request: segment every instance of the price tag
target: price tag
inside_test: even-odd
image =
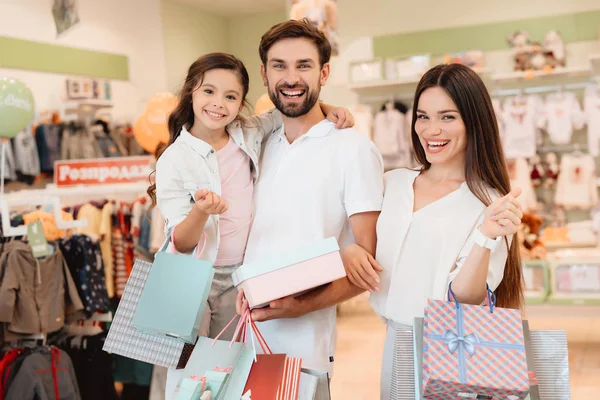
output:
[[[48,244],[44,234],[42,223],[41,221],[37,221],[28,225],[27,228],[28,230],[27,235],[33,254],[35,258],[40,258],[48,256],[49,254]]]

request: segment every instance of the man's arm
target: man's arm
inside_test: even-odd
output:
[[[347,278],[343,278],[298,297],[290,296],[271,302],[269,308],[256,309],[252,311],[252,316],[255,321],[261,321],[284,318],[294,318],[315,311],[333,306],[356,296],[365,291],[354,285]],[[364,249],[365,260],[370,259],[374,262],[373,256],[376,248],[376,223],[380,212],[367,212],[356,214],[350,217],[350,223],[357,245]]]

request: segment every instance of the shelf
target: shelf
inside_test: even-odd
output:
[[[520,89],[528,87],[556,85],[562,86],[587,81],[592,77],[596,70],[600,73],[600,55],[591,57],[592,66],[559,68],[555,69],[550,72],[542,71],[522,71],[498,73],[492,73],[490,69],[482,69],[477,72],[485,83],[490,91],[505,88]],[[383,80],[351,84],[347,87],[366,100],[374,100],[377,95],[378,99],[388,97],[412,97],[419,81],[419,77],[414,77],[398,80]]]
[[[526,304],[525,309],[525,314],[527,319],[534,318],[589,318],[593,316],[600,317],[600,306],[596,305],[578,305],[572,304],[568,305],[543,303],[545,304]]]

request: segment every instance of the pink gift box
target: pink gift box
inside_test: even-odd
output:
[[[243,290],[251,308],[262,307],[274,300],[293,295],[299,295],[309,290],[345,277],[346,273],[339,252],[339,247],[335,238],[328,238],[291,252],[271,257],[267,259],[243,265],[231,276],[236,287]]]

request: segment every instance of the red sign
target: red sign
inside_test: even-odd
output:
[[[57,187],[73,186],[80,185],[96,185],[141,182],[149,182],[149,175],[152,171],[152,165],[154,158],[151,156],[143,156],[139,157],[127,157],[99,159],[55,161],[54,181]]]

